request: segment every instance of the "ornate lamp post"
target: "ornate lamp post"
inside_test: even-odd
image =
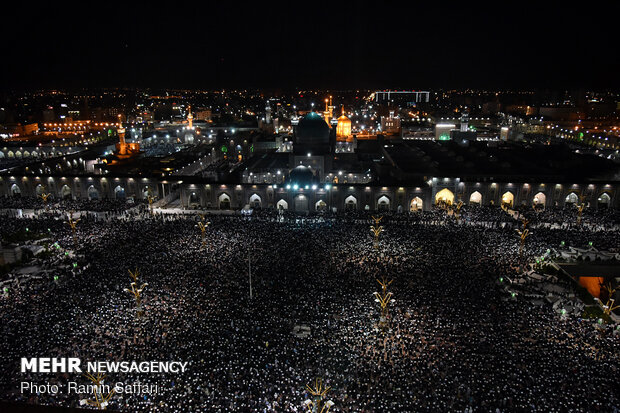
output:
[[[458,203],[458,204],[455,205],[454,210],[457,221],[458,222],[460,222],[460,209],[462,208],[463,204],[463,203],[460,199]]]
[[[94,394],[95,400],[84,399],[80,400],[80,405],[87,405],[95,407],[101,410],[105,410],[107,406],[109,401],[116,391],[113,389],[106,394],[102,393],[105,375],[102,373],[98,373],[97,376],[94,376],[90,373],[86,373],[85,375],[93,384]]]
[[[374,225],[370,226],[371,231],[374,235],[374,248],[377,249],[379,244],[379,236],[380,234],[383,230],[383,226],[380,226],[379,224],[383,217],[375,218],[377,217],[371,216],[374,221]]]
[[[38,196],[43,200],[45,208],[47,211],[48,209],[48,201],[51,195],[51,193],[42,193]]]
[[[522,257],[523,248],[525,243],[525,239],[530,235],[529,229],[526,229],[526,226],[529,221],[525,219],[523,219],[523,226],[522,230],[517,230],[518,235],[519,234],[520,238],[519,259],[519,263],[521,263]]]
[[[153,215],[153,203],[155,199],[156,198],[149,193],[147,197],[148,202],[149,204],[150,214]]]
[[[144,283],[138,288],[137,288],[139,272],[137,268],[134,272],[128,270],[130,276],[133,280],[130,285],[131,289],[124,288],[124,291],[131,293],[135,297],[137,308],[137,317],[141,317],[143,313],[141,305],[141,294],[145,287],[148,286],[148,283]]]
[[[603,304],[599,298],[594,298],[599,302],[603,308],[603,313],[609,316],[611,312],[620,307],[620,305],[615,305],[615,299],[613,297],[617,289],[611,287],[611,282],[610,282],[603,287],[608,293],[607,303]]]
[[[327,413],[334,404],[334,402],[330,400],[325,401],[326,395],[331,388],[332,387],[324,387],[322,378],[315,379],[314,387],[310,387],[310,385],[306,385],[306,390],[311,394],[312,398],[304,401],[304,404],[308,410],[306,410],[310,413]]]
[[[72,210],[68,216],[68,220],[67,222],[71,229],[74,242],[74,246],[76,250],[77,248],[76,227],[80,220],[79,217],[77,220],[73,220],[72,216],[73,216],[74,211],[73,212]]]
[[[377,279],[377,281],[381,287],[381,292],[374,292],[373,294],[375,297],[375,301],[379,303],[380,309],[380,319],[379,326],[384,327],[389,323],[387,323],[388,311],[388,305],[396,301],[392,297],[393,293],[387,291],[388,286],[393,282],[393,280],[387,281],[384,275],[382,280]]]
[[[203,214],[200,217],[201,220],[197,225],[201,232],[202,242],[202,247],[206,247],[206,242],[205,235],[207,226],[210,225],[210,222],[205,222],[205,218]]]
[[[580,196],[580,203],[581,204],[577,205],[577,224],[580,225],[581,225],[582,219],[582,214],[585,207],[585,205],[584,201],[585,197],[584,196]]]

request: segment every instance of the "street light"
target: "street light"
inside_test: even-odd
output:
[[[377,249],[379,244],[379,236],[380,234],[383,230],[383,226],[379,226],[379,224],[383,217],[375,218],[377,217],[371,216],[374,221],[374,227],[372,224],[370,227],[371,231],[374,235],[374,248]]]
[[[71,211],[69,216],[68,214],[68,220],[67,222],[71,229],[74,242],[74,246],[76,250],[77,248],[76,227],[80,220],[79,217],[77,220],[73,220],[72,216],[73,216],[74,211]]]
[[[105,375],[102,373],[98,373],[97,376],[94,376],[90,373],[86,373],[85,376],[94,383],[93,387],[93,391],[95,400],[84,399],[80,400],[79,405],[87,405],[91,406],[96,407],[101,410],[105,410],[111,397],[115,394],[115,389],[113,389],[105,396],[102,390],[104,385],[104,381]]]
[[[327,413],[335,403],[330,400],[324,401],[328,392],[332,387],[324,387],[322,378],[316,378],[315,380],[314,387],[306,386],[307,391],[312,395],[312,398],[304,401],[304,404],[308,410],[306,410],[310,413]]]
[[[387,291],[388,286],[394,281],[392,280],[388,281],[384,275],[381,281],[378,278],[377,281],[382,288],[381,293],[375,291],[373,294],[375,297],[375,302],[378,302],[380,307],[381,313],[379,325],[383,327],[387,325],[388,309],[389,304],[396,301],[392,299],[393,293]]]
[[[137,268],[134,272],[128,270],[130,276],[133,280],[130,285],[132,290],[125,288],[124,291],[131,293],[135,297],[137,308],[137,317],[141,317],[143,313],[141,305],[141,294],[145,287],[148,286],[148,283],[144,283],[138,288],[137,288],[139,273]]]
[[[529,221],[523,218],[522,223],[523,221],[523,226],[522,230],[517,230],[518,235],[519,234],[520,238],[519,259],[519,265],[521,264],[523,248],[525,243],[525,239],[530,235],[529,229],[526,229],[526,226]]]
[[[207,226],[210,225],[210,221],[205,223],[205,219],[204,215],[199,216],[201,220],[202,221],[198,222],[197,227],[201,230],[202,242],[202,247],[205,247],[206,245],[205,235]]]

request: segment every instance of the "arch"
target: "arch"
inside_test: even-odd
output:
[[[507,207],[512,207],[514,204],[514,195],[509,191],[508,191],[504,193],[501,198],[501,204]]]
[[[470,195],[469,202],[470,204],[474,204],[481,205],[482,203],[482,195],[479,191],[475,191]]]
[[[611,198],[608,193],[602,193],[598,199],[598,208],[609,208],[610,202],[611,202]]]
[[[276,208],[279,210],[287,210],[288,208],[288,204],[284,199],[280,199],[276,204]]]
[[[22,152],[20,151],[16,151],[15,154],[15,158],[21,159],[22,157]]]
[[[537,207],[542,206],[542,208],[544,208],[546,204],[546,195],[543,193],[541,191],[534,195],[533,202],[534,207]]]
[[[346,198],[345,199],[344,204],[345,210],[349,211],[350,210],[356,210],[357,208],[357,198],[352,195],[350,195]]]
[[[198,205],[200,204],[200,200],[198,195],[197,195],[195,191],[193,191],[189,194],[188,199],[188,206],[193,205]]]
[[[147,184],[143,189],[142,194],[143,199],[148,199],[149,196],[153,196],[153,192],[152,191]]]
[[[88,199],[91,200],[98,200],[99,198],[99,194],[98,190],[93,186],[95,185],[90,185],[88,188],[87,193]]]
[[[420,197],[416,197],[412,199],[410,203],[410,210],[411,212],[415,212],[422,211],[423,209],[423,201]]]
[[[223,209],[227,210],[231,208],[231,200],[230,196],[226,193],[223,193],[219,195],[218,200],[218,205],[219,209]]]
[[[114,188],[115,199],[119,199],[122,200],[126,198],[125,190],[123,186],[119,185]]]
[[[317,201],[315,205],[315,210],[318,211],[324,211],[327,209],[327,205],[322,199],[318,201]]]
[[[60,195],[61,197],[61,199],[71,198],[72,194],[71,188],[66,184],[62,186]]]
[[[365,211],[369,211],[370,209],[370,205],[366,204],[364,208]]]
[[[295,211],[300,211],[305,212],[303,211],[308,211],[308,198],[306,195],[302,194],[297,194],[299,195],[295,196],[294,201]]]
[[[15,197],[20,197],[21,195],[21,190],[19,186],[15,183],[11,185],[11,195]]]
[[[444,204],[445,205],[452,205],[454,202],[454,193],[448,189],[444,188],[438,192],[437,193],[435,197],[435,204],[440,205]]]
[[[15,156],[14,152],[13,151],[9,151],[7,154],[7,157],[10,158],[14,158]]]
[[[565,199],[565,204],[578,204],[579,200],[579,199],[578,195],[574,192],[572,192],[568,194]]]
[[[255,193],[250,196],[249,201],[250,206],[254,208],[260,208],[262,204],[262,200],[260,196],[257,194]]]
[[[5,155],[3,151],[0,151],[0,159],[6,158],[5,157]]]
[[[30,152],[26,151],[23,152],[23,157],[25,158],[29,158],[30,156]]]
[[[380,197],[377,202],[379,211],[388,211],[390,208],[390,199],[386,196],[384,195]]]
[[[38,184],[35,189],[35,192],[36,196],[40,196],[43,192],[44,194],[44,188],[42,184]]]
[[[37,150],[33,150],[35,151],[31,152],[31,156],[37,158],[40,156],[38,151]]]

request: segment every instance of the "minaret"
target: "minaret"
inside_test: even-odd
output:
[[[188,129],[192,129],[193,127],[193,116],[191,110],[191,106],[190,104],[188,108],[189,112],[187,117],[188,123]]]
[[[266,122],[264,123],[268,124],[271,124],[272,110],[268,99],[265,110],[266,114],[265,118]]]
[[[119,136],[119,143],[123,146],[126,144],[125,139],[125,129],[122,125],[121,119],[122,121],[121,113],[120,115],[119,113],[118,118],[117,132]]]
[[[467,132],[468,130],[469,113],[467,109],[468,108],[465,108],[462,113],[460,120],[460,131],[463,132]]]

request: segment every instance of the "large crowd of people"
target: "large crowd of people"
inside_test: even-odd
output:
[[[608,211],[610,226],[597,217],[597,225],[557,227],[562,212],[526,214],[533,229],[519,261],[519,220],[497,207],[463,208],[459,215],[438,209],[422,213],[384,213],[378,248],[374,248],[368,212],[323,214],[302,217],[276,211],[256,211],[249,217],[210,214],[203,247],[197,215],[150,214],[145,206],[103,214],[83,213],[77,228],[77,246],[61,210],[42,213],[33,218],[0,217],[0,236],[25,230],[46,234],[48,252],[28,264],[40,266],[44,276],[10,283],[11,276],[3,276],[9,292],[0,297],[0,400],[49,405],[78,406],[80,396],[20,393],[20,381],[65,383],[70,379],[90,384],[84,376],[21,374],[20,357],[79,357],[83,360],[188,361],[187,371],[179,374],[108,374],[108,382],[159,384],[158,394],[112,396],[109,408],[122,411],[177,412],[305,412],[304,400],[311,398],[304,386],[320,376],[331,387],[326,397],[334,402],[333,412],[616,412],[620,406],[620,390],[616,379],[620,365],[620,337],[611,326],[580,317],[561,317],[549,306],[535,306],[525,299],[511,299],[498,284],[498,279],[518,273],[521,266],[558,244],[581,247],[590,244],[605,250],[618,250],[617,215]],[[385,275],[393,296],[386,325],[380,324],[380,311],[373,295]],[[143,317],[137,317],[135,300],[125,291],[131,280],[127,271],[138,268],[144,288]],[[310,335],[295,335],[296,326],[308,326]]]

